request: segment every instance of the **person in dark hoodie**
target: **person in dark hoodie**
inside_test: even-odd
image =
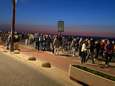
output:
[[[94,44],[95,50],[94,49],[95,53],[95,59],[99,60],[98,55],[99,57],[100,46],[99,41],[95,41],[95,46]]]
[[[108,40],[107,39],[107,43],[106,43],[104,48],[105,60],[105,66],[108,67],[110,62],[111,62],[112,58],[113,50],[112,43]]]
[[[35,47],[38,51],[39,49],[39,34],[37,33],[35,33],[34,36]]]

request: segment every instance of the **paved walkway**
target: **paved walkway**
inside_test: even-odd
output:
[[[49,62],[55,66],[67,72],[68,72],[69,68],[69,65],[72,64],[80,64],[80,58],[78,57],[73,57],[61,56],[57,56],[48,52],[46,52],[40,51],[42,52],[38,51],[37,51],[33,49],[28,48],[25,48],[21,49],[22,53],[28,55],[29,56],[33,56],[38,58],[39,59],[44,60]],[[87,62],[89,63],[84,64],[84,66],[90,67],[96,70],[99,70],[103,72],[108,73],[115,76],[115,63],[111,63],[111,67],[107,68],[103,67],[104,62],[100,62],[100,65],[96,64],[91,64],[91,62]]]
[[[61,70],[58,69],[54,67],[50,68],[44,68],[39,65],[39,60],[37,61],[32,62],[27,60],[27,59],[24,58],[26,57],[17,57],[19,56],[8,52],[1,52],[0,55],[0,86],[81,86],[81,85],[69,79],[69,78],[66,73]]]
[[[48,52],[38,51],[34,49],[26,47],[22,47],[20,48],[21,50],[21,54],[22,54],[26,55],[30,57],[33,56],[41,60],[44,60],[49,62],[53,65],[65,71],[66,72],[68,72],[69,68],[69,65],[72,64],[80,64],[80,58],[78,57],[73,57],[61,56],[57,56]],[[115,76],[115,63],[110,64],[112,65],[112,66],[108,68],[105,68],[101,65],[95,64],[91,64],[89,61],[86,65],[85,63],[84,66],[91,67],[97,70],[103,71],[103,72],[111,74]]]
[[[76,60],[80,58],[78,57],[71,57],[61,56],[57,56],[49,52],[42,51],[38,51],[31,49],[27,48],[29,49],[25,48],[23,49],[21,49],[21,53],[24,54],[29,55],[27,56],[32,56],[36,57],[41,60],[44,60],[49,62],[55,66],[60,68],[67,72],[69,68],[69,65],[72,64],[78,64],[81,62],[78,60]]]
[[[19,62],[12,59],[8,56],[1,54],[0,55],[0,86],[49,86],[47,85],[52,86],[64,86],[62,85],[61,85],[55,81],[50,79],[50,78],[47,77],[42,74],[43,73],[38,72],[31,68]]]

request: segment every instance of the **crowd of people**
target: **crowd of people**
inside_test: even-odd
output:
[[[81,59],[81,62],[82,64],[87,62],[90,58],[93,64],[95,63],[95,59],[98,60],[100,59],[100,57],[104,59],[105,59],[105,63],[108,67],[109,63],[109,61],[110,63],[113,57],[114,59],[115,47],[115,42],[114,40],[104,39],[87,38],[85,37],[86,38],[81,37],[67,36],[59,34],[54,35],[46,34],[40,34],[37,33],[33,34],[28,34],[28,36],[25,40],[25,44],[27,45],[34,44],[35,48],[41,51],[52,51],[55,55],[59,55],[59,51],[61,50],[66,51],[70,51],[72,55],[72,56],[76,56],[76,53],[79,52],[79,55]]]
[[[20,42],[24,41],[25,45],[29,46],[33,46],[34,47],[39,51],[48,51],[52,52],[56,55],[59,55],[59,51],[62,49],[64,51],[68,51],[68,52],[70,51],[72,55],[72,56],[76,56],[76,54],[77,52],[81,60],[82,65],[83,64],[85,63],[90,59],[94,65],[95,61],[96,60],[100,60],[100,58],[104,59],[106,66],[110,65],[109,64],[110,61],[111,63],[112,58],[115,58],[115,42],[114,40],[104,39],[97,39],[89,37],[88,38],[86,37],[73,36],[57,34],[50,34],[34,33],[19,33],[17,34],[16,32],[17,38],[18,38]],[[9,36],[7,36],[6,42],[8,42]]]

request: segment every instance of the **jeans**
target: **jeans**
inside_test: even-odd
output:
[[[85,63],[86,61],[87,52],[85,51],[83,52],[81,52],[81,63]]]
[[[105,64],[108,65],[109,65],[109,61],[110,63],[112,59],[112,54],[110,54],[106,53],[105,56]]]
[[[88,59],[91,58],[93,64],[94,62],[95,64],[94,57],[94,52],[89,51],[87,52],[86,61],[90,60]]]

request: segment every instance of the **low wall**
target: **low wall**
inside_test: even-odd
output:
[[[69,77],[77,81],[79,81],[89,85],[90,86],[115,86],[115,81],[110,80],[95,74],[89,72],[76,67],[75,65],[70,65],[69,72]]]

